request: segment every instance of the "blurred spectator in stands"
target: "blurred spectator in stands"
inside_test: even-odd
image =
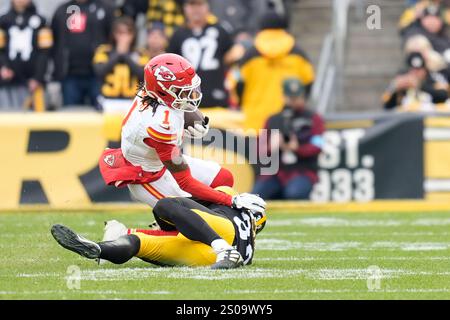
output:
[[[417,52],[411,52],[407,58],[407,64],[408,70],[399,74],[391,83],[383,96],[384,109],[392,109],[399,107],[406,111],[434,111],[434,104],[443,103],[448,99],[448,92],[449,86],[447,81],[443,75],[439,73],[431,72],[427,69],[425,60],[421,53]]]
[[[412,36],[419,34],[424,35],[431,43],[434,49],[440,53],[445,53],[450,47],[450,39],[447,34],[448,29],[448,25],[450,22],[450,11],[441,4],[440,1],[421,1],[413,9],[409,9],[403,16],[400,23],[401,33],[405,40]]]
[[[245,53],[253,45],[253,38],[259,29],[259,23],[264,14],[270,11],[274,11],[281,15],[289,16],[289,9],[296,0],[229,0],[225,1],[221,0],[209,0],[211,11],[218,19],[223,27],[233,36],[234,41],[234,45],[229,53],[229,57],[232,64],[226,77],[225,86],[229,94],[229,107],[235,109],[239,108],[239,87],[236,75],[239,69],[237,62],[242,59]]]
[[[146,47],[150,59],[160,54],[165,53],[168,45],[168,39],[165,33],[164,29],[164,25],[161,23],[154,23],[147,28]]]
[[[43,90],[44,82],[44,77],[47,71],[49,50],[53,44],[52,34],[50,29],[46,25],[45,19],[37,13],[36,7],[31,0],[12,0],[10,10],[4,15],[0,17],[0,108],[16,110],[20,110],[32,107],[37,110],[43,111],[45,107]]]
[[[444,58],[441,54],[434,50],[429,40],[423,35],[418,34],[413,36],[409,37],[405,43],[404,50],[406,57],[409,53],[416,52],[420,52],[424,58],[426,63],[427,68],[429,71],[436,72],[445,68],[447,64]]]
[[[283,82],[285,78],[293,77],[299,80],[304,84],[306,97],[308,95],[315,76],[313,67],[306,55],[295,42],[295,38],[286,31],[287,23],[285,18],[272,11],[263,16],[261,23],[261,31],[257,34],[253,46],[246,53],[240,64],[239,80],[241,84],[241,107],[245,117],[245,128],[261,129],[268,118],[282,109],[283,105]]]
[[[8,10],[10,7],[10,3],[7,1],[3,1],[1,2],[0,3],[0,12],[1,14],[5,14]]]
[[[313,186],[318,180],[317,172],[318,166],[318,156],[321,151],[323,143],[324,122],[319,115],[306,109],[305,98],[306,89],[297,78],[289,78],[283,82],[285,106],[281,112],[271,116],[267,122],[266,127],[269,131],[269,137],[268,148],[273,152],[278,149],[281,155],[279,172],[273,176],[262,176],[257,179],[253,192],[266,199],[308,199]]]
[[[234,35],[236,35],[240,32],[245,32],[254,35],[259,31],[259,22],[263,15],[270,11],[275,11],[281,15],[285,15],[287,11],[288,3],[292,2],[292,0],[227,0],[210,0],[211,11],[219,20],[226,29]]]
[[[228,106],[228,93],[224,87],[226,67],[233,61],[229,53],[233,45],[231,35],[212,17],[209,8],[208,0],[186,0],[183,7],[186,19],[186,25],[176,30],[169,43],[168,52],[175,53],[183,56],[191,62],[202,80],[201,86],[203,95],[201,107],[224,107]]]
[[[233,47],[229,50],[229,58],[232,63],[227,73],[225,81],[225,87],[229,93],[229,107],[232,109],[239,109],[239,97],[240,91],[242,87],[239,82],[240,73],[239,68],[239,61],[243,58],[245,54],[253,45],[253,38],[250,33],[243,30],[237,32],[234,39],[234,43]]]
[[[441,73],[449,82],[450,78],[450,71],[449,66],[445,59],[443,55],[434,50],[429,40],[425,36],[421,35],[414,35],[406,40],[404,51],[406,56],[414,52],[419,52],[423,57],[425,61],[426,67],[431,73]]]
[[[405,3],[407,7],[410,7],[416,5],[419,0],[405,0]]]
[[[54,75],[56,80],[62,82],[63,102],[64,106],[73,105],[89,105],[98,107],[98,103],[99,85],[96,76],[94,72],[92,63],[95,50],[100,45],[108,42],[111,31],[112,22],[114,18],[113,8],[108,4],[99,0],[71,0],[61,5],[56,11],[53,18],[52,26],[55,42],[53,53],[53,57],[55,65]]]
[[[153,24],[154,23],[163,23],[165,27],[166,36],[170,38],[176,29],[180,26],[184,24],[184,19],[182,7],[183,0],[126,0],[123,9],[123,13],[131,17],[136,20],[137,15],[141,13],[146,14],[146,19],[151,29]]]
[[[142,50],[135,50],[136,32],[134,21],[129,17],[125,16],[114,20],[112,31],[112,45],[101,45],[96,51],[94,58],[94,70],[101,84],[101,94],[100,103],[104,111],[109,112],[119,112],[126,111],[130,106],[130,101],[134,98],[137,86],[143,79],[144,66],[149,60],[147,53]]]
[[[429,6],[436,6],[436,5],[440,6],[443,2],[442,0],[420,0],[416,1],[412,0],[413,1],[406,0],[406,4],[407,8],[402,14],[399,21],[399,28],[402,35],[408,28],[412,26],[421,18],[423,14],[425,9]]]

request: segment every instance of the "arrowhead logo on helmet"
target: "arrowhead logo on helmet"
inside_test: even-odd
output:
[[[201,101],[202,95],[200,88],[201,81],[190,62],[181,56],[170,53],[164,53],[153,58],[149,61],[144,69],[144,89],[149,96],[155,98],[159,103],[184,112],[194,112],[198,108]]]
[[[177,79],[175,75],[171,70],[164,66],[159,66],[155,71],[154,76],[155,74],[156,80],[161,81],[173,81]]]

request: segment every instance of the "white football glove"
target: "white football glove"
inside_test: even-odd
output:
[[[256,212],[260,212],[264,213],[266,208],[266,203],[263,199],[258,196],[254,194],[246,193],[242,193],[232,197],[232,207],[238,209],[245,209]]]
[[[207,135],[207,134],[209,130],[209,118],[205,117],[203,124],[197,123],[193,126],[189,126],[185,131],[185,136],[189,138],[198,139],[200,139]]]

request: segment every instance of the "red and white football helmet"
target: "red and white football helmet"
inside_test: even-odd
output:
[[[158,100],[158,102],[166,105],[169,107],[186,112],[192,112],[196,111],[202,98],[202,94],[200,88],[201,80],[190,63],[184,58],[176,54],[166,53],[157,56],[150,60],[145,67],[144,72],[145,89],[147,94]]]

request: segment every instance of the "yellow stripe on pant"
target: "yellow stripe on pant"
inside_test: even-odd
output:
[[[204,244],[197,241],[192,241],[188,239],[180,233],[176,236],[154,236],[141,233],[133,233],[140,238],[140,250],[136,256],[145,260],[153,261],[167,265],[176,266],[203,266],[212,265],[216,259],[216,255],[210,246]],[[235,230],[232,222],[227,218],[218,216],[196,209],[190,209],[204,219],[211,228],[221,237],[232,246],[235,236]]]

